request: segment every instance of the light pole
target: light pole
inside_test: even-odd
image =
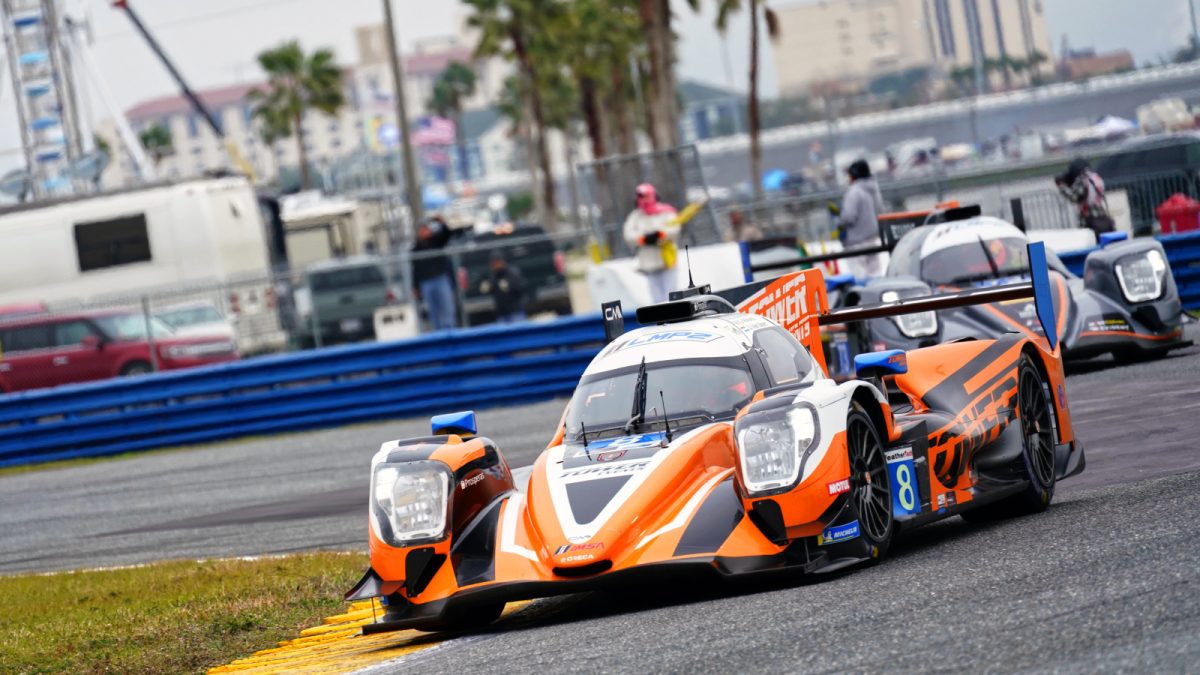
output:
[[[1200,57],[1200,54],[1195,53],[1196,51],[1200,51],[1200,29],[1198,29],[1197,16],[1195,0],[1189,0],[1189,5],[1192,28],[1192,47],[1194,51],[1193,58]]]
[[[417,170],[410,139],[410,128],[408,119],[404,75],[399,52],[390,0],[383,0],[384,14],[389,50],[390,65],[393,77],[394,92],[398,129],[403,152],[405,191],[410,208],[414,230],[423,219],[423,202],[417,179]]]

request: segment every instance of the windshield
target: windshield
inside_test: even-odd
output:
[[[157,314],[156,317],[172,328],[176,328],[214,322],[220,322],[224,319],[215,308],[210,306],[199,306],[197,307],[163,311]]]
[[[757,390],[743,358],[735,358],[723,363],[682,362],[647,366],[645,425],[638,431],[663,420],[663,400],[671,422],[694,418],[716,419],[731,416],[751,399]],[[569,407],[566,422],[569,436],[577,437],[582,423],[590,438],[593,433],[616,430],[621,433],[630,418],[636,393],[637,367],[598,374],[584,379],[576,390]]]
[[[1010,237],[1006,238],[981,239],[936,251],[922,259],[920,277],[932,285],[954,285],[1023,274],[1028,270],[1026,242],[1022,238]]]
[[[98,324],[107,336],[115,340],[143,340],[147,338],[147,318],[141,314],[119,314],[95,317],[94,322]],[[166,324],[156,317],[149,317],[149,324],[155,338],[167,338],[172,336],[173,330]]]

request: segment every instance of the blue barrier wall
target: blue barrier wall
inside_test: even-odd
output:
[[[1156,238],[1162,243],[1172,270],[1184,307],[1190,309],[1200,309],[1200,232],[1184,234],[1163,236]],[[1098,248],[1083,250],[1060,254],[1059,257],[1071,272],[1079,276],[1083,275],[1086,256]]]
[[[267,357],[203,368],[46,389],[0,396],[0,466],[105,455],[253,435],[328,427],[370,420],[543,400],[571,394],[584,369],[603,344],[604,328],[599,315],[536,323],[431,334],[407,341],[346,346],[294,354]]]
[[[356,422],[549,399],[570,394],[586,366],[602,346],[604,331],[599,314],[517,326],[500,326],[428,335],[407,341],[348,346],[262,358],[204,368],[60,387],[0,396],[0,466],[106,455],[254,435],[337,426]],[[1200,309],[1200,235],[1196,234],[1161,236],[1185,307]],[[1090,250],[1059,255],[1067,267],[1079,275]]]

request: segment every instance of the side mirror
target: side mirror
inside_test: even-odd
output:
[[[92,334],[82,336],[80,343],[83,347],[93,349],[101,349],[103,346],[103,340],[98,335]]]
[[[432,435],[443,435],[452,434],[462,436],[473,436],[477,434],[477,425],[474,411],[465,411],[435,416],[431,418]]]
[[[897,375],[907,373],[907,364],[906,353],[901,350],[884,351],[860,354],[855,357],[856,376],[861,379],[869,379],[875,377],[881,378],[887,375]]]

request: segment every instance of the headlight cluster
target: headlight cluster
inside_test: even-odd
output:
[[[445,534],[450,490],[453,480],[449,469],[444,463],[433,461],[382,463],[376,466],[372,477],[371,490],[373,520],[379,536],[389,545],[398,547],[407,546],[417,541],[441,539]]]
[[[237,349],[234,343],[226,341],[177,345],[172,345],[164,348],[161,353],[167,358],[175,359],[184,358],[202,358],[212,356],[225,355],[233,352]]]
[[[745,486],[750,493],[759,493],[792,486],[803,474],[804,462],[819,436],[819,427],[814,408],[805,405],[795,408],[771,410],[758,413],[749,413],[737,423],[736,432],[738,451]]]
[[[1127,301],[1134,303],[1152,301],[1158,299],[1164,291],[1168,265],[1161,252],[1155,248],[1117,260],[1115,272],[1123,294]]]
[[[904,336],[911,338],[931,337],[938,332],[938,321],[936,312],[930,311],[902,315],[891,318]],[[882,293],[881,302],[888,304],[899,302],[902,298],[899,292],[893,290]],[[918,290],[911,295],[905,297],[916,297],[920,294]]]

